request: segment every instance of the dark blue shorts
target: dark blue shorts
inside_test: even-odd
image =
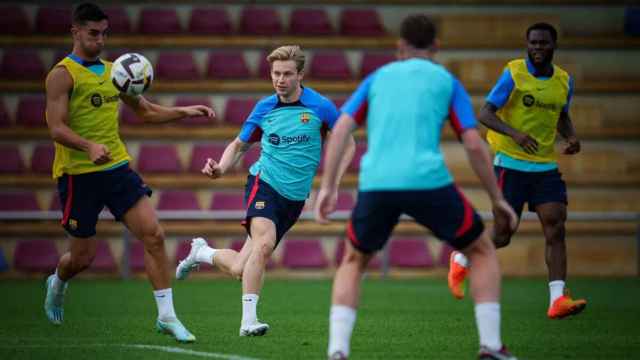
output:
[[[71,175],[65,174],[58,179],[58,190],[62,206],[63,216],[61,223],[67,232],[74,237],[87,238],[96,235],[96,226],[100,212],[106,206],[119,222],[126,212],[135,205],[142,196],[151,196],[152,191],[144,183],[138,174],[126,164],[114,169],[77,175]]]
[[[562,179],[561,174],[557,169],[541,172],[525,172],[497,166],[493,166],[499,185],[503,192],[505,198],[520,217],[525,203],[528,203],[529,211],[534,212],[537,205],[548,203],[562,203],[567,204],[567,195],[566,184]]]
[[[464,249],[482,234],[484,227],[482,220],[468,201],[455,185],[451,184],[438,189],[428,190],[393,191],[373,191],[359,192],[356,205],[347,228],[348,237],[355,248],[365,253],[372,253],[383,248],[402,214],[406,214],[414,218],[416,222],[428,228],[437,237],[458,249]]]
[[[259,175],[257,176],[249,175],[245,189],[245,203],[247,207],[246,217],[242,223],[250,236],[250,222],[252,217],[261,217],[269,219],[276,225],[276,247],[284,235],[297,221],[305,205],[305,201],[296,201],[290,200],[281,195],[267,183],[259,179]]]

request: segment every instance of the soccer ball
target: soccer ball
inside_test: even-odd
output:
[[[115,60],[112,67],[110,76],[113,84],[120,92],[134,96],[140,95],[146,91],[150,86],[153,80],[153,69],[149,61],[142,55],[135,53],[126,53]]]

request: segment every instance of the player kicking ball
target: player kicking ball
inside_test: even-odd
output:
[[[298,46],[283,46],[273,51],[267,58],[271,66],[271,76],[275,94],[259,101],[244,124],[238,137],[227,146],[219,162],[208,158],[202,172],[213,179],[221,178],[234,166],[254,142],[260,141],[262,150],[259,160],[251,166],[245,189],[246,216],[243,224],[249,234],[240,252],[229,249],[212,249],[203,238],[192,239],[190,254],[180,262],[176,270],[176,279],[183,280],[200,263],[208,263],[237,278],[242,278],[242,317],[239,336],[263,336],[270,326],[257,320],[257,307],[266,266],[272,253],[284,235],[296,222],[310,193],[314,176],[320,162],[323,133],[333,128],[339,114],[334,104],[329,100],[310,88],[302,86],[305,55]],[[355,144],[352,136],[337,178],[341,179],[353,156]],[[337,199],[337,191],[329,195]]]

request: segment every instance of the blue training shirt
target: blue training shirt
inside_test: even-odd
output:
[[[261,99],[256,105],[241,129],[239,137],[243,142],[254,142],[261,141],[262,150],[259,160],[251,166],[249,171],[253,175],[258,175],[281,195],[291,200],[305,200],[308,196],[312,186],[313,179],[321,158],[321,148],[324,132],[333,128],[339,114],[334,104],[329,100],[310,88],[304,86],[299,101],[292,103],[282,103],[277,94]]]
[[[495,156],[494,161],[494,165],[525,172],[541,172],[556,169],[558,166],[556,161],[545,163],[533,162],[514,158],[502,152],[498,152]],[[486,102],[490,103],[499,109],[505,105],[510,97],[515,85],[510,70],[506,68],[491,91],[486,98]],[[573,94],[574,86],[574,79],[570,75],[569,82],[569,89],[567,97],[567,101],[562,111],[568,112]],[[535,68],[527,57],[526,62],[527,68],[530,74],[535,75]],[[547,80],[549,77],[536,76],[539,80]]]
[[[441,129],[447,117],[459,137],[467,129],[477,127],[469,95],[459,81],[442,66],[426,59],[412,58],[387,64],[368,76],[343,106],[341,110],[354,118],[359,125],[366,123],[367,129],[368,149],[361,161],[359,183],[359,190],[364,191],[389,190],[425,190],[438,188],[451,184],[453,180],[446,166],[440,147]]]

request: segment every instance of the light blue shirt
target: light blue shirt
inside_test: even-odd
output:
[[[425,59],[413,58],[388,64],[368,76],[343,106],[341,110],[354,118],[360,126],[366,123],[367,131],[368,149],[361,161],[359,183],[359,190],[364,191],[397,190],[425,190],[438,188],[451,184],[453,180],[446,166],[440,147],[441,130],[446,118],[450,119],[451,124],[458,136],[467,129],[477,127],[469,95],[457,79],[440,65]]]

